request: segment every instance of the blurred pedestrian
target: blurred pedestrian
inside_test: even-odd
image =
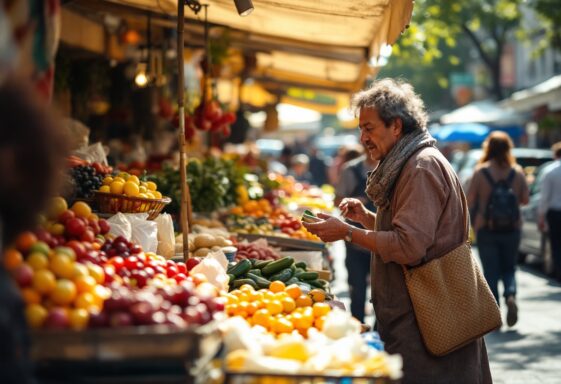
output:
[[[347,269],[348,275],[347,279],[350,291],[351,309],[352,315],[364,324],[367,284],[370,274],[370,251],[351,242],[346,242],[346,252],[345,265]],[[338,206],[345,197],[356,198],[362,202],[369,211],[376,212],[374,204],[368,198],[365,191],[368,174],[378,165],[378,161],[365,154],[348,162],[343,165],[339,181],[336,187],[336,193],[335,204]]]
[[[312,183],[312,176],[309,170],[309,159],[307,155],[303,154],[294,155],[291,159],[291,167],[289,171],[289,175],[293,176],[296,180],[301,182]]]
[[[547,223],[547,233],[548,231],[552,255],[555,267],[555,277],[561,280],[561,142],[557,142],[552,147],[555,160],[552,165],[548,166],[546,173],[541,182],[541,193],[538,210],[538,224],[539,228],[542,232],[546,232],[546,221]]]
[[[319,186],[327,183],[327,168],[325,160],[316,147],[312,146],[309,152],[309,169],[312,176],[312,184]]]
[[[511,152],[513,145],[511,138],[506,133],[499,131],[493,131],[483,143],[483,154],[470,182],[467,195],[470,212],[474,213],[473,225],[476,235],[479,252],[485,277],[497,302],[500,306],[498,286],[499,279],[503,282],[504,290],[503,294],[507,307],[507,326],[513,326],[518,321],[518,309],[516,303],[517,288],[515,274],[518,251],[520,241],[522,220],[520,214],[519,206],[527,204],[529,200],[529,190],[523,170],[516,162]]]
[[[355,198],[344,198],[339,206],[344,217],[361,224],[363,228],[351,225],[334,216],[319,213],[320,222],[302,224],[311,232],[328,242],[344,239],[367,249],[373,253],[371,267],[371,289],[378,330],[387,352],[400,354],[403,359],[403,384],[436,383],[476,384],[492,382],[485,344],[482,337],[446,355],[437,357],[430,354],[423,341],[405,281],[403,266],[414,266],[444,255],[466,242],[465,223],[468,213],[463,204],[465,198],[457,176],[448,162],[437,148],[426,126],[428,117],[422,100],[407,83],[390,79],[383,79],[374,82],[369,89],[358,93],[353,99],[354,108],[359,112],[360,139],[372,159],[381,161],[378,167],[368,176],[366,192],[378,209],[377,213],[368,210],[361,201]],[[445,312],[434,316],[448,316]]]
[[[337,154],[330,165],[328,169],[328,179],[330,184],[334,186],[338,184],[341,171],[342,168],[345,163],[358,157],[362,154],[362,150],[355,146],[342,146],[338,149]]]
[[[20,80],[11,80],[0,87],[0,115],[2,119],[0,134],[0,209],[0,245],[1,255],[21,231],[32,229],[36,222],[38,213],[43,210],[48,198],[54,194],[54,187],[58,171],[63,169],[64,144],[56,132],[60,131],[42,103],[36,100],[36,95],[29,85]],[[0,383],[33,383],[31,363],[28,355],[29,341],[24,314],[24,304],[19,291],[13,280],[5,270],[1,259],[0,269]]]

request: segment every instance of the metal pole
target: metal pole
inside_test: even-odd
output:
[[[187,168],[186,170],[187,161],[185,131],[184,89],[184,6],[183,0],[178,0],[178,7],[177,30],[177,52],[178,74],[178,101],[179,123],[180,168],[181,190],[180,216],[183,239],[183,256],[185,261],[189,258],[188,241],[189,226],[190,222],[189,217],[190,193],[187,181]]]

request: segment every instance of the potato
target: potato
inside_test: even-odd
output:
[[[212,251],[208,248],[204,247],[205,248],[200,248],[196,250],[193,254],[196,257],[205,257]]]
[[[221,246],[216,245],[212,247],[211,250],[214,251],[214,252],[222,249]]]
[[[195,248],[204,248],[202,247],[210,248],[215,245],[218,245],[214,236],[208,234],[202,233],[203,234],[199,234],[195,237],[194,242]]]

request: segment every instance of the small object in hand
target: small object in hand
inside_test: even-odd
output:
[[[309,211],[310,210],[305,210],[303,213],[301,220],[304,222],[309,223],[314,223],[320,221],[321,221],[321,219],[314,215],[313,212]]]

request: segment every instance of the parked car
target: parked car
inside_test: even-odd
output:
[[[529,184],[533,183],[534,176],[536,168],[545,163],[553,160],[553,155],[550,149],[521,148],[513,148],[512,153],[518,164],[525,170]],[[458,176],[465,190],[467,189],[475,168],[482,155],[482,149],[473,149],[466,152],[464,156],[460,159],[455,159],[456,167]]]
[[[553,273],[554,267],[548,234],[541,232],[538,228],[538,215],[537,210],[539,205],[541,181],[547,172],[547,169],[551,162],[547,162],[535,170],[535,180],[530,187],[530,197],[529,204],[521,208],[521,213],[523,220],[523,224],[521,236],[521,241],[519,249],[519,262],[535,262],[541,264],[543,272],[548,275]],[[533,255],[532,261],[527,255]]]

